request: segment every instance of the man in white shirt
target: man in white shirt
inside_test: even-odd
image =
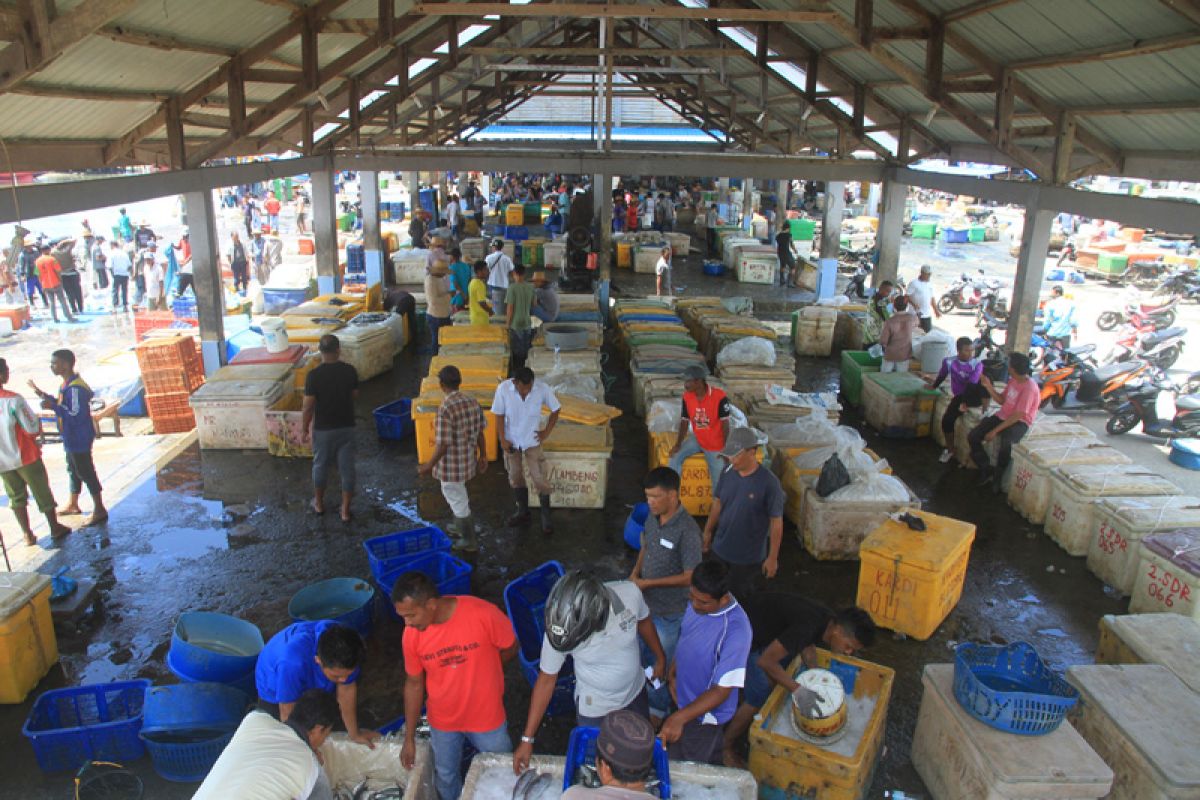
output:
[[[506,521],[509,526],[523,526],[528,524],[531,518],[529,507],[529,490],[526,480],[526,469],[538,494],[543,535],[551,535],[553,531],[550,503],[551,487],[547,479],[545,459],[541,445],[551,434],[558,420],[561,406],[552,389],[546,384],[536,381],[533,371],[526,366],[516,369],[513,379],[502,382],[496,390],[491,409],[497,420],[497,432],[510,484],[515,494],[518,511]],[[539,431],[543,406],[550,412],[545,428]]]
[[[662,248],[660,258],[656,264],[655,271],[657,276],[656,283],[656,295],[668,297],[672,295],[672,282],[671,278],[672,268],[671,262],[672,254],[672,249],[669,245]]]
[[[459,200],[457,195],[452,195],[444,210],[446,223],[451,230],[452,236],[457,238],[460,234],[460,207]]]
[[[707,251],[709,256],[720,255],[717,251],[717,243],[716,228],[720,223],[717,203],[714,202],[709,205],[705,215],[705,225],[707,241]]]
[[[113,239],[107,261],[113,277],[111,310],[114,314],[120,305],[122,311],[128,311],[128,287],[132,270],[132,260],[118,239]]]
[[[931,330],[933,316],[941,316],[934,302],[934,292],[931,282],[931,266],[922,264],[918,279],[910,284],[907,289],[907,296],[919,319],[919,327],[927,333]]]
[[[492,251],[485,259],[489,270],[487,283],[494,315],[505,316],[507,309],[505,298],[510,281],[509,276],[514,268],[513,261],[503,252],[504,240],[497,238],[492,241]]]

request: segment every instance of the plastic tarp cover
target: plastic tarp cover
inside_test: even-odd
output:
[[[400,764],[400,753],[403,743],[403,734],[397,733],[383,738],[375,743],[375,749],[349,741],[344,734],[335,734],[329,737],[321,749],[325,770],[336,797],[346,796],[365,779],[370,790],[375,791],[397,787],[405,787],[409,779],[408,771]]]
[[[861,450],[867,446],[858,431],[851,427],[834,425],[827,416],[816,415],[798,418],[793,423],[777,423],[766,427],[772,442],[779,446],[816,447],[835,445]]]
[[[767,339],[759,337],[751,336],[734,341],[722,348],[715,359],[718,367],[729,365],[749,365],[770,367],[774,366],[776,358],[774,343]]]
[[[750,297],[738,296],[739,297],[722,298],[720,302],[723,307],[732,314],[753,314],[753,301]]]
[[[602,403],[604,399],[604,389],[600,378],[596,375],[575,374],[568,372],[560,372],[556,370],[539,378],[553,389],[557,396],[572,396],[593,403]]]
[[[830,457],[837,455],[851,476],[852,480],[859,480],[886,469],[888,463],[883,459],[876,461],[859,446],[852,444],[840,443],[816,448],[794,456],[791,461],[798,469],[809,470],[821,468]]]
[[[646,417],[647,431],[653,433],[664,433],[677,431],[681,420],[681,402],[677,399],[655,400],[647,412]]]
[[[840,489],[830,495],[826,500],[836,502],[854,502],[859,501],[892,502],[901,503],[911,500],[909,488],[896,477],[876,472],[860,479],[855,479],[851,484]]]

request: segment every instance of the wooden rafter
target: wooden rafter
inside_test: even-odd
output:
[[[1182,34],[1133,41],[1076,51],[1069,53],[1028,58],[1006,63],[1005,67],[1012,70],[1026,70],[1067,66],[1111,60],[1163,52],[1200,45],[1200,33],[1191,32]]]
[[[1196,26],[1200,26],[1200,0],[1160,0],[1160,2]]]
[[[787,10],[770,10],[757,8],[697,7],[606,2],[594,4],[572,3],[536,3],[524,4],[459,2],[455,3],[415,2],[410,13],[441,17],[450,16],[471,16],[547,17],[579,19],[626,19],[631,18],[687,20],[701,22],[775,22],[818,23],[831,21],[839,14],[825,3],[793,2]]]
[[[951,11],[947,12],[941,16],[946,23],[958,22],[985,13],[990,13],[1024,0],[978,0]]]
[[[9,90],[47,66],[68,49],[94,33],[116,17],[130,10],[139,0],[85,0],[52,20],[48,18],[49,5],[39,0],[18,4],[17,11],[22,34],[8,43],[0,53],[0,91]]]

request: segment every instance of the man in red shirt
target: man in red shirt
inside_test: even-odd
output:
[[[992,481],[994,492],[999,493],[1003,476],[1010,462],[1011,448],[1022,439],[1035,422],[1040,402],[1040,392],[1037,382],[1031,376],[1031,366],[1027,354],[1013,353],[1009,355],[1008,379],[1003,394],[997,392],[991,380],[984,374],[979,382],[1000,406],[998,412],[983,419],[968,434],[971,456],[980,471],[980,486]],[[999,439],[994,469],[985,448],[985,443]]]
[[[70,310],[61,277],[62,268],[59,262],[52,254],[50,246],[41,246],[41,254],[35,263],[43,292],[54,322],[58,322],[58,315],[55,300],[60,304],[68,322],[76,322]]]
[[[415,733],[424,703],[430,725],[437,794],[444,800],[456,800],[462,791],[461,758],[464,739],[479,752],[513,752],[504,709],[504,665],[516,655],[518,645],[509,619],[492,604],[470,595],[442,597],[430,577],[415,571],[399,576],[391,595],[397,613],[406,622],[402,642],[406,678],[404,692],[406,723],[401,758],[402,765],[411,770],[415,759]]]
[[[272,190],[264,204],[264,209],[267,213],[269,230],[273,234],[278,234],[279,228],[279,216],[281,208],[281,203]]]
[[[720,456],[729,428],[730,404],[723,390],[708,386],[706,380],[707,372],[703,366],[695,364],[684,369],[684,393],[677,439],[670,453],[669,467],[681,475],[684,461],[693,454],[703,454],[707,464],[712,492],[714,496],[718,479],[725,466]],[[689,426],[693,434],[692,438],[687,436]]]

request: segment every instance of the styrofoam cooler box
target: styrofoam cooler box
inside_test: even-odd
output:
[[[1065,416],[1053,416],[1039,415],[1034,425],[1022,439],[1021,444],[1032,446],[1040,442],[1043,446],[1058,443],[1042,441],[1050,439],[1066,440],[1072,438],[1088,438],[1095,439],[1095,435],[1083,425]],[[1014,448],[1014,458],[1002,479],[1002,489],[1006,494],[1010,491],[1015,471],[1015,456],[1016,448]],[[986,446],[987,451],[994,462],[997,445],[993,442]],[[997,392],[1002,389],[997,383]]]
[[[691,236],[686,233],[664,232],[663,236],[667,243],[671,245],[674,255],[680,258],[686,257],[689,252],[691,244]]]
[[[402,800],[425,800],[436,796],[434,785],[434,760],[431,746],[426,739],[417,739],[412,770],[406,769],[400,764],[400,752],[403,746],[402,738],[394,736],[377,741],[371,751],[349,740],[345,732],[330,734],[320,751],[324,770],[333,788],[340,791],[349,792],[369,776],[373,783],[390,783],[403,785]]]
[[[468,238],[462,240],[460,244],[460,248],[463,260],[469,264],[473,264],[475,261],[484,259],[488,251],[488,240],[481,238]]]
[[[1155,532],[1188,527],[1200,527],[1200,498],[1189,496],[1151,496],[1147,497],[1110,497],[1100,499],[1092,509],[1092,524],[1089,531],[1087,562],[1089,570],[1108,585],[1127,595],[1132,592],[1138,569],[1140,543],[1144,537]]]
[[[194,412],[200,447],[204,449],[267,449],[268,441],[265,412],[283,395],[285,384],[280,381],[222,381],[206,383],[190,396],[189,403]]]
[[[750,253],[744,253],[738,258],[737,277],[738,282],[744,283],[772,285],[778,282],[779,265],[778,256],[774,254]]]
[[[855,500],[841,501],[820,497],[813,486],[805,488],[802,502],[802,525],[800,531],[801,542],[809,553],[819,560],[858,560],[861,542],[892,514],[904,510],[921,508],[921,501],[910,491],[910,500],[903,502]]]
[[[405,249],[392,254],[396,283],[400,285],[423,284],[426,271],[426,263],[429,250]]]
[[[922,672],[923,693],[912,743],[911,761],[935,800],[1024,800],[1043,799],[1080,800],[1105,797],[1113,783],[1113,771],[1076,730],[1065,724],[1042,736],[1019,736],[992,728],[969,716],[953,695],[953,664],[928,664]]]
[[[561,452],[545,451],[546,478],[551,488],[550,502],[552,508],[603,508],[605,503],[610,455],[610,451],[582,452]],[[530,506],[540,507],[540,501],[527,468],[525,472],[526,482],[530,489]]]
[[[556,268],[561,269],[566,268],[564,263],[566,256],[566,243],[562,241],[548,241],[543,246],[543,261],[545,268],[550,269]]]
[[[399,314],[387,312],[364,312],[351,319],[347,327],[369,327],[376,326],[386,328],[392,337],[396,353],[402,350],[407,342],[407,330],[404,317]]]
[[[1099,627],[1100,635],[1095,656],[1097,664],[1131,664],[1146,663],[1163,665],[1195,692],[1200,693],[1200,622],[1176,614],[1164,613],[1109,615],[1102,617]]]
[[[1050,495],[1050,470],[1057,467],[1084,464],[1128,465],[1131,460],[1112,447],[1104,444],[1093,438],[1073,439],[1062,445],[1039,442],[1020,442],[1013,450],[1012,482],[1007,494],[1009,504],[1030,522],[1040,524],[1044,523]]]
[[[655,273],[656,264],[662,256],[662,249],[666,243],[648,244],[637,245],[634,249],[633,262],[633,269],[635,273],[651,274]]]
[[[938,396],[935,401],[933,416],[931,423],[931,436],[940,447],[947,449],[952,449],[953,441],[948,443],[941,427],[941,421],[944,416],[952,398],[947,381],[938,388]]]
[[[728,236],[721,242],[721,252],[722,260],[727,269],[735,270],[737,265],[737,256],[739,248],[747,246],[754,247],[763,247],[762,243],[755,239],[742,236]]]
[[[253,364],[229,364],[216,370],[205,380],[209,382],[226,381],[282,381],[290,376],[294,368],[292,363],[255,363]]]
[[[799,355],[827,357],[831,355],[838,313],[836,308],[824,306],[811,305],[800,309],[796,334],[793,342],[794,352]]]
[[[360,381],[368,380],[391,370],[396,349],[392,331],[383,326],[349,326],[339,331],[338,336],[341,346],[340,356],[341,360],[355,367]]]
[[[1139,465],[1091,465],[1085,464],[1055,468],[1050,471],[1050,488],[1044,532],[1071,555],[1085,556],[1089,548],[1096,504],[1103,497],[1178,496],[1182,492],[1175,484]]]
[[[1131,597],[1129,609],[1131,613],[1169,612],[1183,615],[1200,621],[1200,528],[1187,528],[1151,534],[1143,539],[1139,552],[1139,566]]]
[[[863,376],[862,398],[865,420],[884,436],[921,437],[928,435],[932,424],[935,401],[934,393],[917,374],[907,372],[870,373]]]
[[[961,466],[970,469],[977,468],[970,454],[970,445],[967,438],[969,434],[979,423],[985,417],[982,408],[968,408],[956,421],[952,448],[956,459]],[[931,423],[931,431],[941,429],[940,419],[937,415],[935,406],[934,418]],[[995,452],[995,447],[989,447],[990,443],[985,443],[985,448],[994,464]]]
[[[1197,722],[1200,718],[1200,698],[1166,667],[1145,663],[1141,665],[1081,665],[1067,668],[1067,680],[1080,691],[1080,701],[1067,715],[1071,724],[1113,771],[1112,792],[1106,796],[1114,800],[1171,800],[1200,797],[1200,760],[1197,756]]]

